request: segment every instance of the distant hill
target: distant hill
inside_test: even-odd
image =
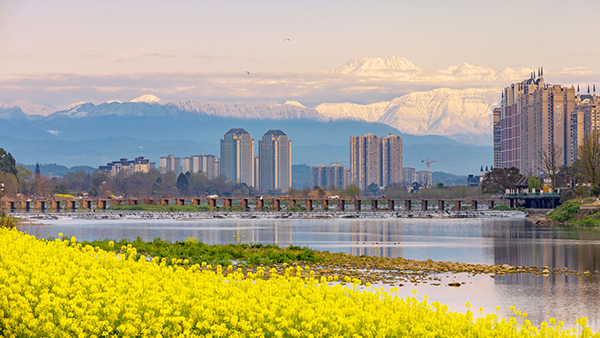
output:
[[[312,170],[310,166],[303,164],[296,165],[292,165],[292,187],[296,189],[301,189],[305,187],[312,187]]]
[[[69,172],[83,170],[88,173],[92,173],[94,171],[98,169],[98,167],[84,166],[74,166],[70,168],[66,166],[53,163],[51,164],[40,164],[40,174],[45,175],[50,175],[63,177]],[[29,164],[23,166],[25,167],[33,172],[37,169],[35,164]]]
[[[438,184],[436,183],[441,182],[446,186],[457,186],[466,185],[467,183],[467,176],[457,175],[436,171],[437,172],[432,172],[433,185],[434,184]]]

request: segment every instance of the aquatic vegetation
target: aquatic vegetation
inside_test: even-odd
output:
[[[189,265],[205,262],[214,265],[232,265],[232,260],[241,263],[272,265],[278,263],[304,262],[310,264],[317,263],[319,259],[313,250],[307,247],[292,246],[284,249],[274,245],[265,245],[258,243],[249,244],[243,243],[244,235],[238,231],[232,236],[237,244],[219,245],[209,245],[192,238],[184,241],[169,242],[156,237],[153,241],[145,242],[138,237],[134,242],[124,239],[119,241],[106,239],[80,242],[84,246],[88,245],[108,251],[122,251],[118,249],[125,247],[134,247],[138,254],[160,259],[172,260],[173,259],[188,260]]]
[[[0,210],[0,227],[9,228],[14,228],[16,225],[16,220],[13,218],[7,215],[7,214]]]
[[[122,247],[123,253],[117,254],[77,242],[75,238],[44,241],[14,230],[0,229],[0,330],[5,337],[32,337],[37,336],[60,337],[84,336],[97,337],[320,337],[328,336],[365,337],[600,337],[600,332],[594,334],[586,326],[585,318],[579,319],[580,330],[564,330],[562,323],[551,320],[538,327],[531,326],[526,314],[515,311],[512,318],[500,320],[495,313],[476,318],[468,303],[466,313],[449,312],[447,306],[424,299],[394,297],[397,288],[388,292],[346,277],[343,283],[332,283],[336,278],[315,278],[311,266],[289,266],[280,274],[275,269],[257,268],[256,272],[243,272],[232,267],[213,266],[204,263],[182,268],[177,258],[169,264],[165,258],[148,261],[131,246]],[[300,277],[307,272],[310,277]]]

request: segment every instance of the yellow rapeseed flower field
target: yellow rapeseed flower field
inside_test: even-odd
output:
[[[592,334],[591,329],[563,330],[561,323],[544,323],[539,327],[533,327],[523,316],[500,320],[493,314],[478,318],[469,310],[465,314],[449,312],[446,306],[410,297],[402,298],[394,296],[395,289],[389,293],[369,286],[367,291],[357,287],[357,280],[351,280],[355,287],[345,287],[337,283],[329,285],[327,278],[297,277],[298,268],[288,267],[284,275],[277,275],[275,269],[243,275],[241,271],[229,268],[215,267],[205,264],[184,268],[177,266],[178,262],[135,260],[135,248],[124,248],[129,254],[116,255],[90,246],[83,247],[73,238],[68,240],[44,241],[14,230],[0,229],[0,330],[4,337],[339,337],[600,337],[600,333]],[[585,318],[578,322],[585,328]],[[264,276],[267,271],[271,277],[267,280]]]

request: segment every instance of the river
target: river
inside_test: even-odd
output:
[[[442,276],[446,280],[466,282],[462,287],[434,286],[429,284],[407,285],[400,288],[400,296],[409,296],[415,288],[419,299],[426,294],[431,301],[438,301],[449,306],[452,311],[465,311],[465,303],[470,302],[475,313],[479,307],[484,307],[484,313],[496,312],[495,307],[500,306],[499,316],[508,318],[511,314],[509,308],[513,306],[528,314],[528,319],[535,325],[552,317],[564,322],[567,327],[577,327],[576,318],[587,316],[589,325],[596,331],[600,326],[600,230],[570,227],[535,226],[523,219],[385,219],[261,219],[155,220],[98,220],[64,219],[43,222],[50,225],[24,225],[17,228],[39,238],[57,237],[61,232],[66,236],[76,236],[78,240],[113,239],[134,239],[138,236],[147,241],[157,238],[175,241],[193,237],[208,244],[227,244],[236,242],[235,234],[239,233],[244,243],[276,244],[284,248],[290,244],[337,252],[345,252],[355,255],[364,255],[483,264],[508,264],[514,266],[542,266],[592,272],[593,276],[572,276],[558,275],[540,276],[519,274],[491,277],[487,275],[471,276],[464,274]]]

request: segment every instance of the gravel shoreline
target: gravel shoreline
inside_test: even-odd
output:
[[[371,212],[367,211],[359,212],[333,212],[329,211],[305,212],[290,212],[286,211],[274,212],[256,212],[252,211],[244,212],[161,212],[135,211],[113,211],[91,212],[45,212],[11,213],[11,216],[24,220],[38,221],[43,220],[73,219],[82,220],[102,220],[141,219],[164,219],[187,220],[218,219],[342,219],[347,218],[356,219],[391,218],[446,219],[469,218],[527,218],[528,214],[522,211],[473,210],[465,211],[396,211],[392,212],[386,211]]]

